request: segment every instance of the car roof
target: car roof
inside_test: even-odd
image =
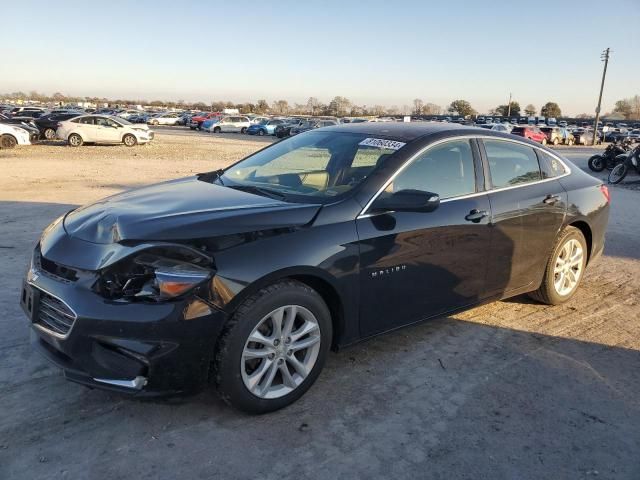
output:
[[[466,130],[470,133],[478,132],[478,128],[462,126],[458,124],[444,123],[412,122],[365,122],[361,123],[349,123],[329,127],[325,127],[326,130],[389,137],[410,141],[426,135],[450,131],[460,132]]]

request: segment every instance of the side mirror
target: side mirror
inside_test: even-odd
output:
[[[372,206],[372,210],[379,211],[395,211],[418,212],[428,213],[433,211],[439,207],[440,203],[440,199],[439,195],[431,192],[427,192],[419,190],[405,189],[383,197],[378,197]]]

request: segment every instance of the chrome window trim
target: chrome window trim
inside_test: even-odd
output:
[[[382,192],[392,183],[394,179],[414,161],[427,151],[436,146],[448,142],[463,139],[486,139],[509,142],[528,147],[541,151],[553,157],[561,163],[565,170],[565,173],[559,176],[521,184],[505,187],[487,189],[479,192],[441,199],[440,203],[445,203],[456,200],[466,199],[498,192],[540,184],[566,177],[572,173],[571,168],[555,152],[551,152],[537,146],[526,143],[519,140],[487,135],[465,135],[442,139],[428,145],[414,154],[412,157],[405,161],[371,198],[355,219],[369,218],[381,214],[379,213],[367,213],[367,211]],[[382,212],[385,213],[393,213],[391,212]]]

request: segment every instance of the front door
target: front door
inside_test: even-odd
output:
[[[463,139],[449,141],[435,146],[419,156],[390,183],[381,196],[405,189],[416,189],[440,194],[442,204],[431,213],[407,212],[393,212],[360,216],[357,221],[361,259],[360,282],[361,291],[360,312],[360,328],[363,336],[381,332],[478,302],[484,296],[488,253],[490,249],[490,208],[487,194],[477,193],[476,168],[478,161],[474,156],[470,140]]]

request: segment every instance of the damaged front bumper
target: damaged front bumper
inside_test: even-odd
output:
[[[48,263],[33,262],[23,282],[20,300],[23,309],[31,322],[31,341],[36,350],[62,369],[67,379],[90,386],[140,395],[161,395],[197,391],[207,383],[216,340],[226,320],[226,314],[194,295],[170,302],[130,302],[105,299],[90,288],[96,277],[91,275],[72,277],[65,271],[51,269],[52,260],[42,258]]]

